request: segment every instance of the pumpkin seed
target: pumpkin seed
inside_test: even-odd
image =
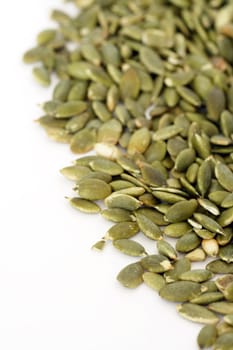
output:
[[[143,280],[147,286],[148,286],[152,289],[158,293],[165,284],[165,279],[160,275],[156,273],[150,272],[144,272],[143,276]]]
[[[101,209],[100,208],[97,204],[91,201],[82,198],[78,198],[76,197],[71,199],[70,198],[70,203],[74,208],[79,210],[85,213],[99,213]]]
[[[168,301],[179,302],[183,302],[188,301],[192,299],[201,293],[201,286],[199,283],[188,281],[179,281],[171,283],[170,283],[161,288],[161,289],[159,293],[162,298],[168,300]]]
[[[129,221],[130,222],[121,222],[117,223],[110,228],[107,232],[105,236],[105,239],[110,239],[114,241],[115,240],[130,238],[136,235],[139,231],[139,229],[137,223]]]
[[[201,349],[206,348],[208,348],[214,345],[217,337],[217,330],[215,326],[213,325],[205,325],[200,331],[198,335],[197,341],[199,346]]]
[[[208,310],[204,307],[199,305],[188,303],[184,303],[186,304],[179,305],[177,306],[177,310],[181,316],[182,316],[187,319],[198,323],[214,325],[215,324],[219,321],[218,317],[211,311]]]
[[[127,255],[134,256],[141,256],[146,255],[146,252],[143,246],[137,242],[133,240],[127,239],[118,239],[113,241],[113,246],[123,253]]]
[[[148,255],[141,260],[141,264],[145,270],[149,271],[150,272],[161,273],[172,269],[172,266],[170,262],[165,256],[161,255]]]
[[[117,279],[124,287],[131,288],[135,288],[139,286],[143,281],[142,276],[144,271],[140,263],[135,263],[128,265],[120,271],[118,275],[117,274]]]
[[[89,178],[91,179],[84,179],[80,181],[78,186],[78,190],[80,197],[85,199],[92,200],[98,200],[103,199],[107,197],[111,194],[111,186],[102,180],[97,179],[93,179]]]

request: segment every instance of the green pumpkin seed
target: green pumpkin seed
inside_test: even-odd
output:
[[[229,314],[229,315],[224,316],[224,321],[228,324],[232,326],[233,326],[233,314]]]
[[[110,209],[105,209],[101,211],[101,215],[107,220],[115,222],[122,222],[129,221],[133,221],[133,216],[130,211],[129,211],[125,209],[117,208],[114,208]]]
[[[117,279],[124,287],[131,288],[135,288],[139,286],[143,281],[142,276],[144,271],[140,263],[135,263],[128,265],[120,271],[118,275],[117,274]]]
[[[228,208],[233,207],[233,193],[229,193],[231,194],[226,195],[221,203],[221,207],[226,208]]]
[[[143,63],[150,73],[154,73],[158,75],[163,75],[164,71],[164,64],[163,62],[155,51],[147,47],[142,47],[140,50],[140,59],[142,63]]]
[[[217,337],[217,331],[216,326],[212,325],[205,325],[200,331],[198,335],[197,341],[199,346],[201,349],[206,348],[208,348],[214,345]]]
[[[157,247],[158,253],[167,257],[171,260],[176,260],[177,258],[177,254],[175,250],[170,243],[167,242],[163,240],[161,240],[157,242]]]
[[[150,133],[147,128],[141,128],[134,132],[130,138],[127,150],[130,155],[132,155],[138,152],[140,153],[144,153],[148,147],[150,143],[151,137]]]
[[[191,232],[185,234],[178,239],[176,243],[176,250],[180,252],[185,253],[189,252],[199,246],[201,241],[200,239],[195,233]]]
[[[132,68],[130,68],[122,75],[120,83],[120,87],[121,95],[123,99],[127,97],[129,97],[135,99],[137,98],[140,90],[140,78],[136,70]]]
[[[156,273],[150,272],[144,272],[143,276],[143,280],[147,286],[148,286],[152,289],[158,293],[165,284],[165,279],[160,275]]]
[[[171,270],[172,268],[172,266],[170,262],[165,256],[161,255],[148,255],[141,260],[141,264],[145,270],[146,270],[150,272],[160,273]]]
[[[184,303],[186,304],[179,305],[177,306],[177,310],[181,316],[182,316],[187,319],[198,323],[214,325],[215,324],[219,321],[218,317],[211,311],[208,310],[204,307],[199,305],[188,303]]]
[[[191,148],[187,148],[189,149],[185,149],[180,152],[175,161],[175,169],[180,172],[181,172],[185,171],[194,161],[195,159],[195,151]]]
[[[51,82],[50,75],[49,71],[44,67],[37,67],[33,68],[33,75],[37,82],[43,86],[47,87],[48,86],[49,86]]]
[[[219,256],[221,259],[222,260],[228,262],[226,263],[230,263],[233,262],[233,247],[230,245],[226,245],[228,246],[220,247],[219,252]]]
[[[179,223],[175,223],[167,225],[164,229],[164,234],[165,234],[170,237],[174,238],[178,238],[191,231],[192,229],[192,228],[188,223],[184,222],[177,222]]]
[[[233,263],[227,263],[221,260],[215,260],[207,264],[206,269],[216,274],[220,274],[227,273],[225,274],[232,273],[233,273]]]
[[[161,288],[160,292],[159,293],[162,298],[173,302],[183,302],[191,300],[193,298],[201,293],[201,286],[199,283],[187,281],[178,281],[176,282],[170,283]]]
[[[184,129],[177,126],[173,125],[172,126],[168,126],[161,129],[160,129],[153,134],[152,139],[155,141],[167,140],[175,136],[181,132]]]
[[[81,198],[91,200],[98,200],[103,199],[110,195],[111,193],[111,186],[103,181],[98,179],[93,179],[89,178],[91,179],[83,179],[79,182],[78,191]]]
[[[189,201],[185,200],[176,203],[169,208],[166,214],[166,218],[169,222],[174,223],[180,222],[185,220],[191,217],[197,208],[197,201],[193,199]]]
[[[132,196],[124,194],[114,193],[113,193],[105,199],[105,205],[109,208],[119,208],[129,210],[129,211],[138,209],[141,205],[141,202],[137,199]]]
[[[141,231],[142,231],[145,236],[153,240],[161,240],[162,238],[162,233],[158,225],[151,220],[151,219],[144,215],[138,212],[136,212],[135,215],[136,215],[136,219]]]
[[[101,171],[106,173],[110,175],[118,175],[122,173],[123,171],[122,167],[109,159],[100,158],[98,159],[92,160],[89,165],[90,165],[91,168],[96,171]]]
[[[139,228],[136,222],[132,222],[131,221],[127,222],[120,222],[112,226],[107,232],[105,236],[106,239],[110,239],[114,241],[114,240],[125,239],[130,238],[134,236],[139,232]]]
[[[133,240],[127,239],[118,239],[113,241],[113,246],[123,253],[130,256],[142,256],[146,255],[146,252],[143,246],[137,242]]]
[[[192,302],[190,303],[201,305],[206,305],[211,303],[220,301],[220,300],[224,299],[224,295],[222,293],[218,292],[206,292],[200,295],[201,296],[196,297],[189,301]]]
[[[94,130],[88,129],[87,128],[77,132],[72,138],[70,144],[70,148],[73,153],[80,154],[85,153],[93,149],[96,139],[96,133]]]
[[[75,198],[70,199],[70,203],[72,206],[74,208],[82,212],[87,213],[99,213],[101,209],[100,208],[97,204],[91,201],[86,199],[80,198],[75,197]]]
[[[214,220],[206,215],[199,213],[194,213],[193,215],[195,219],[196,219],[198,223],[200,223],[203,227],[212,232],[219,233],[224,235],[224,232],[221,226]]]
[[[231,314],[233,311],[233,303],[225,301],[218,301],[220,302],[215,302],[208,305],[208,309],[213,311],[224,315]]]
[[[203,269],[194,269],[196,270],[187,271],[183,273],[179,276],[180,280],[187,281],[200,282],[204,282],[212,278],[213,274],[209,271],[207,271]]]
[[[210,91],[207,96],[206,105],[207,103],[208,117],[209,119],[215,121],[216,123],[219,119],[222,112],[224,111],[226,103],[226,100],[224,92],[220,89],[216,87],[213,87]]]
[[[232,349],[233,345],[233,334],[231,333],[225,333],[227,334],[223,334],[218,337],[215,344],[215,350],[228,350]]]
[[[218,161],[215,167],[215,175],[221,186],[228,191],[231,192],[233,191],[233,173],[229,168],[228,166]]]

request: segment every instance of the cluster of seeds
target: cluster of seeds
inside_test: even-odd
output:
[[[80,9],[74,18],[59,10],[52,11],[52,19],[58,23],[57,29],[47,29],[37,36],[37,46],[24,54],[25,63],[39,63],[33,70],[33,74],[42,85],[49,85],[53,74],[60,79],[54,89],[52,99],[43,104],[44,115],[38,121],[52,139],[69,144],[72,152],[80,154],[95,150],[96,155],[89,155],[76,159],[74,164],[61,170],[62,174],[75,183],[74,191],[78,194],[69,200],[73,207],[85,213],[99,213],[114,224],[94,247],[101,251],[108,240],[120,252],[139,259],[121,270],[116,278],[126,287],[135,288],[144,282],[166,300],[181,303],[177,307],[179,314],[188,319],[205,325],[199,333],[198,342],[200,348],[212,347],[216,350],[233,349],[233,121],[233,1],[215,0],[118,0],[70,0]],[[141,244],[133,239],[139,232],[157,245],[157,253],[149,255]],[[206,267],[190,269],[192,264],[206,260]]]

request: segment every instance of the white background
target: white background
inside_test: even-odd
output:
[[[53,7],[63,8],[61,0],[15,0],[1,2],[0,21],[0,107],[0,165],[0,350],[7,350],[131,350],[151,349],[166,350],[170,349],[189,350],[197,349],[196,336],[200,327],[183,319],[176,313],[175,306],[162,300],[146,286],[141,286],[135,290],[127,290],[116,281],[115,277],[120,269],[134,260],[114,251],[110,245],[100,254],[89,249],[105,232],[110,225],[99,216],[91,216],[80,214],[70,207],[64,197],[71,194],[72,184],[60,175],[59,169],[69,164],[76,157],[70,153],[67,145],[56,144],[50,140],[33,120],[39,117],[41,112],[37,105],[50,98],[50,90],[38,87],[31,76],[31,67],[25,67],[21,61],[22,52],[35,44],[34,39],[39,30],[53,26],[49,19],[49,12]],[[156,251],[153,243],[149,252]],[[67,9],[72,11],[72,6],[64,5]]]

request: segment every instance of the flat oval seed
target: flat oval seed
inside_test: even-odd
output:
[[[159,295],[164,299],[174,302],[184,302],[188,301],[192,299],[201,293],[201,286],[199,283],[187,281],[179,281],[171,283],[170,283],[164,286],[160,291]]]
[[[199,205],[207,211],[216,216],[217,216],[221,213],[220,212],[217,206],[213,203],[207,199],[203,198],[199,198],[198,201]]]
[[[119,222],[111,227],[107,232],[105,236],[106,239],[117,240],[121,239],[130,238],[134,236],[139,232],[139,228],[136,222]]]
[[[120,83],[120,87],[121,95],[123,99],[129,97],[135,99],[137,98],[140,90],[140,78],[136,70],[132,68],[130,68],[122,75]]]
[[[147,286],[148,286],[152,289],[157,292],[159,292],[164,285],[165,285],[165,281],[164,277],[156,273],[150,272],[144,272],[143,276],[143,280]]]
[[[223,227],[225,227],[231,225],[233,221],[233,207],[231,208],[230,208],[222,212],[218,219],[218,223]]]
[[[214,345],[217,337],[217,331],[216,326],[212,325],[205,325],[201,330],[198,335],[197,341],[199,346],[201,349],[206,348],[208,348]]]
[[[226,101],[225,95],[223,91],[217,87],[213,87],[207,96],[207,100],[206,101],[208,113],[208,118],[213,121],[218,122],[219,119],[221,114],[224,110],[225,109]]]
[[[169,222],[174,223],[180,222],[185,220],[191,217],[197,208],[197,201],[193,199],[188,201],[186,200],[181,201],[171,206],[168,210],[166,214],[166,218]]]
[[[185,234],[177,240],[176,245],[176,250],[183,253],[187,253],[196,248],[200,245],[201,240],[195,233],[191,232]]]
[[[224,299],[224,295],[220,292],[206,292],[204,293],[197,297],[196,297],[189,301],[194,304],[205,305],[210,304],[210,303],[219,301],[223,299]]]
[[[89,164],[92,169],[96,171],[99,171],[104,172],[110,175],[118,175],[122,173],[123,172],[123,168],[118,164],[108,159],[107,159],[101,158],[103,159],[96,159],[90,162]]]
[[[185,318],[194,322],[205,324],[212,324],[212,325],[216,324],[219,320],[217,316],[212,312],[208,310],[204,307],[202,306],[189,303],[185,303],[187,304],[177,305],[177,310],[181,316]]]
[[[45,67],[34,67],[33,70],[33,75],[37,82],[43,86],[47,87],[48,86],[49,86],[51,82],[50,73]]]
[[[80,114],[83,112],[87,109],[87,103],[82,101],[69,101],[58,106],[56,112],[56,118],[68,118],[75,115]]]
[[[179,278],[181,279],[179,280],[187,281],[200,282],[204,282],[212,278],[213,274],[209,271],[202,269],[193,269],[195,270],[188,271],[181,274]]]
[[[176,251],[172,246],[171,244],[163,240],[161,240],[157,242],[157,247],[158,253],[167,257],[172,260],[176,260],[177,259],[177,255]]]
[[[205,228],[210,231],[213,232],[219,233],[224,235],[224,232],[221,226],[214,220],[206,215],[199,213],[194,213],[193,215],[195,219],[199,223]]]
[[[145,152],[149,145],[151,140],[151,135],[148,129],[144,127],[135,131],[132,135],[129,140],[128,149],[127,147],[128,154],[132,155],[138,152],[143,154]]]
[[[81,198],[76,197],[71,199],[70,198],[70,203],[72,206],[74,208],[82,212],[87,213],[99,213],[101,209],[97,204],[89,200],[88,200]]]
[[[233,193],[228,194],[226,197],[225,196],[222,202],[221,203],[221,207],[225,208],[229,208],[233,207]]]
[[[158,225],[144,215],[137,212],[134,214],[136,215],[136,219],[141,231],[143,232],[145,236],[153,240],[158,240],[162,239],[162,233]]]
[[[141,260],[141,264],[145,270],[146,270],[150,272],[160,273],[171,270],[172,268],[172,266],[170,262],[166,257],[162,255],[158,255],[154,254],[155,255],[149,255],[144,258]]]
[[[217,350],[231,350],[233,347],[233,334],[231,331],[230,333],[226,333],[219,336],[216,341],[214,349]]]
[[[109,208],[120,208],[125,209],[131,211],[138,209],[141,205],[142,203],[137,199],[132,196],[124,194],[114,193],[113,193],[105,199],[105,205]]]
[[[233,245],[226,245],[228,246],[221,247],[219,250],[219,256],[221,259],[222,260],[228,262],[226,263],[230,263],[233,262]]]
[[[233,303],[225,301],[222,301],[218,302],[212,303],[208,305],[208,309],[209,309],[215,312],[225,315],[233,313]]]
[[[124,287],[131,288],[135,288],[139,286],[143,281],[142,276],[144,271],[140,263],[135,263],[128,265],[120,271],[118,275],[117,274],[117,279]]]
[[[178,222],[180,223],[175,223],[167,225],[164,229],[164,234],[165,234],[170,237],[174,238],[178,238],[191,231],[192,229],[192,227],[186,222]]]
[[[194,150],[192,148],[188,148],[181,151],[178,155],[175,161],[175,169],[180,172],[182,172],[184,171],[194,162],[195,158],[196,155]]]
[[[233,190],[233,173],[229,168],[228,166],[218,161],[215,167],[215,175],[217,179],[222,187],[230,192],[232,192]]]
[[[96,141],[96,134],[94,130],[88,129],[84,129],[82,130],[77,132],[72,138],[70,144],[70,148],[73,153],[80,154],[85,153],[92,150]]]
[[[143,63],[150,73],[154,73],[159,75],[163,75],[164,69],[164,64],[163,62],[157,53],[153,50],[147,47],[143,46],[140,51],[140,59],[142,63]]]
[[[74,181],[78,181],[80,180],[87,175],[91,173],[92,173],[91,169],[86,166],[81,166],[75,165],[73,166],[69,166],[64,168],[60,170],[60,173],[68,179]]]
[[[146,252],[143,246],[137,242],[133,240],[127,239],[119,239],[113,241],[113,246],[123,253],[130,256],[142,256],[146,255]]]
[[[177,127],[179,126],[172,125],[160,129],[154,133],[152,138],[154,141],[167,140],[175,136],[181,132],[182,132],[183,128]]]
[[[87,80],[89,79],[88,70],[89,69],[93,66],[89,63],[84,61],[78,61],[80,62],[75,62],[68,64],[67,69],[68,72],[70,76],[78,79]]]
[[[233,314],[229,314],[229,315],[224,316],[224,321],[230,325],[233,326]]]
[[[224,274],[233,273],[233,263],[227,263],[221,260],[213,260],[215,261],[211,261],[208,265],[207,263],[206,269],[216,274]]]
[[[117,208],[114,208],[110,209],[105,209],[101,211],[101,215],[107,220],[115,222],[122,222],[129,221],[133,221],[133,216],[130,211],[129,211],[125,209]]]
[[[107,197],[111,194],[111,186],[105,182],[101,180],[97,179],[84,179],[79,182],[79,184],[78,191],[81,198],[87,199],[90,200],[98,200],[103,199]]]

